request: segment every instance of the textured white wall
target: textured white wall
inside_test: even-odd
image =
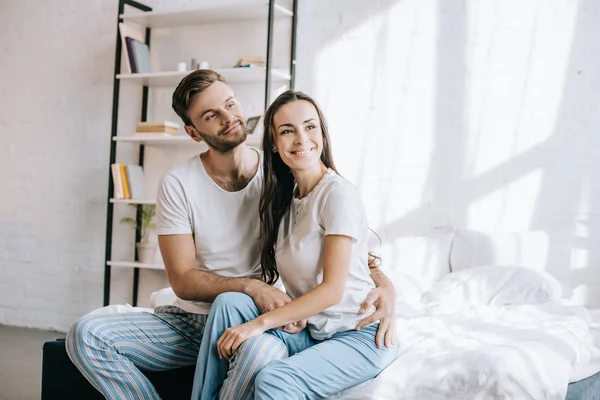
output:
[[[368,209],[371,225],[382,237],[384,262],[394,263],[396,238],[433,227],[448,226],[489,231],[544,230],[550,234],[549,269],[574,288],[576,299],[600,308],[600,158],[596,154],[600,145],[600,57],[594,39],[600,36],[600,4],[593,0],[531,0],[487,1],[381,0],[374,2],[325,0],[306,4],[299,16],[298,87],[314,95],[323,105],[330,123],[335,158],[342,173],[360,188]]]
[[[573,274],[559,274],[573,285],[577,298],[600,307],[600,271],[600,162],[593,152],[598,149],[600,61],[593,39],[600,37],[599,4],[592,0],[435,1],[431,0],[299,0],[297,88],[312,94],[322,104],[330,123],[336,161],[341,172],[360,188],[368,210],[372,226],[383,239],[385,262],[394,262],[394,239],[439,225],[486,230],[547,230],[552,238],[550,259]],[[14,0],[0,3],[0,90],[0,186],[3,195],[0,204],[0,323],[64,330],[80,315],[102,304],[103,271],[114,43],[116,38],[117,1],[91,2]],[[139,116],[139,93],[122,87],[121,130],[126,132]],[[132,271],[113,269],[112,302],[130,302]],[[116,208],[114,253],[126,255],[132,247],[133,234],[116,222],[128,209]],[[141,306],[149,293],[166,282],[162,272],[142,271]],[[200,0],[153,0],[145,2],[156,10],[192,7],[207,3]],[[135,150],[122,148],[117,156],[124,162],[137,160]],[[156,100],[159,104],[169,98],[167,93]],[[162,116],[159,105],[150,110]]]
[[[110,142],[114,57],[118,2],[111,0],[84,2],[68,0],[53,0],[45,2],[12,0],[0,3],[0,88],[0,185],[2,196],[0,203],[0,324],[54,329],[64,331],[81,315],[102,305],[108,169]],[[202,29],[163,29],[153,31],[153,45],[161,55],[153,54],[153,66],[163,70],[174,70],[177,61],[188,61],[192,57],[212,60],[215,67],[220,63],[235,63],[241,54],[264,54],[266,30],[248,23],[241,23],[234,27],[215,26]],[[119,135],[130,135],[140,117],[141,90],[133,84],[121,84],[121,105],[119,113]],[[127,206],[115,205],[113,259],[131,259],[133,254],[134,231],[118,223],[120,218],[133,212]],[[126,269],[112,268],[111,304],[131,303],[133,271]],[[149,293],[168,284],[163,271],[141,270],[139,305],[149,306]],[[170,109],[171,89],[151,93],[149,117],[179,120]],[[151,0],[143,2],[157,11],[191,8],[237,0]],[[238,92],[251,115],[262,109],[262,86],[247,85]],[[147,160],[152,158],[162,166],[171,165],[197,151],[197,147],[180,153],[147,148]],[[117,162],[137,163],[137,146],[119,145]],[[285,64],[286,47],[279,46],[274,56]],[[277,22],[277,35],[284,36],[286,25]],[[220,38],[221,42],[212,40],[209,49],[202,37]],[[157,176],[149,176],[150,185],[156,187]],[[236,48],[230,41],[237,38],[240,42]]]

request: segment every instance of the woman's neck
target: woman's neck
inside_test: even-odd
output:
[[[327,172],[327,168],[321,160],[314,168],[298,171],[292,171],[298,188],[298,192],[297,196],[300,200],[305,197],[310,193],[323,177]]]

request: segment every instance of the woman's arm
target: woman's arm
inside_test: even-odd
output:
[[[285,305],[260,316],[257,320],[266,330],[278,327],[313,316],[334,305],[338,304],[343,298],[350,262],[353,239],[347,236],[337,235],[327,235],[325,239],[323,262],[323,281],[313,289],[295,300]]]
[[[227,329],[217,343],[219,355],[226,358],[232,356],[240,345],[249,338],[260,334],[268,330],[286,325],[290,323],[302,320],[317,314],[330,307],[339,303],[343,297],[350,264],[353,238],[342,235],[326,235],[323,259],[323,281],[313,289],[300,297],[285,305],[262,315],[250,322],[239,326]]]

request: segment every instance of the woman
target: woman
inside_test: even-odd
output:
[[[203,399],[215,398],[227,372],[227,361],[244,341],[267,332],[279,337],[287,347],[289,357],[269,363],[255,378],[255,399],[325,398],[376,376],[397,357],[397,347],[379,349],[375,343],[377,322],[358,331],[353,329],[363,316],[358,313],[362,301],[374,286],[369,274],[367,254],[367,223],[360,197],[353,186],[337,174],[331,155],[330,141],[325,120],[316,102],[305,94],[289,90],[279,96],[267,110],[264,119],[264,183],[260,201],[262,278],[271,285],[280,277],[293,302],[261,315],[250,297],[237,293],[221,294],[214,302],[208,320],[196,370],[195,397]],[[222,398],[233,394],[220,393]]]

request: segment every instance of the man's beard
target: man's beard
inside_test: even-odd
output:
[[[209,146],[215,150],[220,153],[227,153],[237,147],[245,141],[247,137],[248,133],[248,129],[244,120],[239,119],[235,121],[240,123],[239,127],[242,133],[236,134],[230,138],[228,138],[223,136],[226,131],[231,127],[229,126],[225,127],[216,135],[209,135],[202,133],[198,131],[203,141]]]

